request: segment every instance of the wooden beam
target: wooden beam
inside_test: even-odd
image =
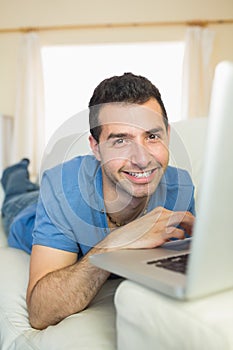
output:
[[[47,31],[55,31],[78,30],[85,30],[108,29],[115,28],[113,29],[128,28],[144,28],[149,27],[172,26],[196,26],[205,27],[211,25],[233,24],[233,19],[218,19],[214,20],[201,20],[179,21],[172,21],[150,22],[140,22],[118,23],[94,24],[67,25],[63,25],[26,27],[12,28],[0,28],[0,34],[17,33],[21,32],[22,33],[34,32]]]

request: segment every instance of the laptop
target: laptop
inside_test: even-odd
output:
[[[232,153],[233,147],[233,62],[223,61],[216,66],[211,98],[206,145],[203,174],[196,207],[197,214],[192,238],[167,242],[163,246],[152,249],[124,250],[93,255],[89,259],[94,265],[172,297],[184,300],[190,300],[228,289],[233,287],[233,157]],[[178,271],[174,269],[174,265],[178,265]],[[187,264],[183,268],[183,262]]]

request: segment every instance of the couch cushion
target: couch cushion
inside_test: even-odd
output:
[[[199,187],[202,174],[203,165],[205,150],[206,137],[208,122],[208,118],[196,118],[192,119],[176,122],[171,124],[170,154],[170,164],[187,170],[191,176],[197,192]]]
[[[68,349],[107,350],[116,349],[115,330],[115,311],[113,301],[113,297],[116,289],[121,280],[109,280],[106,283],[88,308],[83,312],[68,317],[57,325],[48,327],[47,329],[41,331],[31,328],[29,324],[25,298],[28,279],[29,263],[30,257],[25,252],[11,248],[0,248],[0,279],[1,283],[0,294],[0,350],[25,350],[30,349],[51,350]]]
[[[0,218],[0,247],[4,247],[8,246],[7,238],[5,233],[3,229],[1,216]]]

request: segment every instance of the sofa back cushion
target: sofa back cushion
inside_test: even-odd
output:
[[[176,166],[184,169],[188,170],[193,180],[196,190],[196,196],[197,194],[200,183],[202,172],[206,138],[208,118],[197,118],[176,122],[171,124],[170,152],[170,165]]]

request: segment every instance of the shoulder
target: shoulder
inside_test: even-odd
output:
[[[90,171],[94,171],[98,163],[99,163],[94,156],[90,155],[86,155],[84,156],[79,156],[75,157],[68,161],[59,164],[54,167],[49,169],[44,172],[47,176],[56,176],[60,174],[64,175],[68,174],[72,176],[73,173],[78,171],[79,170],[83,167],[84,167]]]
[[[45,171],[42,178],[42,187],[46,183],[52,183],[55,190],[56,188],[56,192],[62,191],[63,193],[65,187],[68,191],[77,188],[78,185],[83,185],[83,181],[87,182],[89,179],[94,177],[99,167],[99,163],[94,156],[90,155],[86,155],[84,156],[80,156],[73,158],[70,160],[60,164],[52,168]]]
[[[162,178],[159,186],[156,192],[161,195],[160,201],[164,207],[170,210],[177,211],[190,211],[191,213],[195,213],[194,202],[194,186],[191,178],[187,170],[169,166],[164,174]]]
[[[168,166],[161,181],[161,184],[166,184],[166,186],[191,186],[193,187],[193,183],[190,175],[188,171],[186,170],[170,166]]]

